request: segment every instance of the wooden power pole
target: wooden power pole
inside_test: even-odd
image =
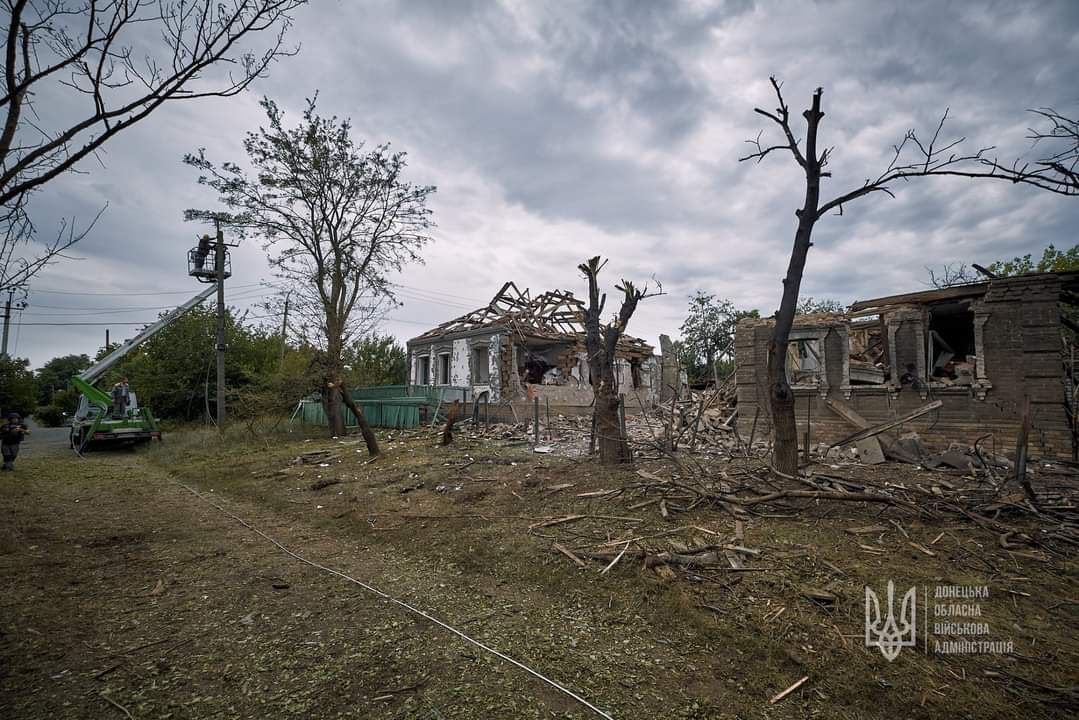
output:
[[[281,334],[281,345],[279,363],[279,372],[283,372],[287,342],[287,333],[288,321],[289,303],[291,292],[286,294],[283,312],[283,318]]]
[[[217,287],[217,317],[216,340],[216,409],[217,425],[219,429],[223,428],[226,418],[225,393],[226,388],[225,369],[225,354],[226,350],[225,327],[225,293],[224,289],[225,275],[225,261],[226,253],[223,233],[220,227],[220,223],[217,223],[215,250],[215,268]]]
[[[15,290],[12,287],[8,292],[8,296],[4,308],[3,322],[2,341],[2,348],[0,348],[0,357],[6,358],[8,354],[8,346],[9,330],[11,314],[11,308]]]

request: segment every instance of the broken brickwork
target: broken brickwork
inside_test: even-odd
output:
[[[927,446],[944,450],[953,441],[969,446],[982,437],[982,447],[1014,448],[1024,398],[1030,398],[1032,422],[1031,451],[1048,456],[1072,457],[1075,443],[1071,413],[1075,403],[1071,320],[1063,312],[1079,287],[1079,273],[1039,273],[853,303],[848,314],[797,316],[788,350],[789,378],[795,397],[800,439],[810,427],[810,443],[833,443],[858,430],[833,409],[839,401],[873,424],[888,421],[939,399],[941,407],[903,426],[903,432],[916,431]],[[740,322],[736,335],[739,431],[762,439],[770,433],[766,356],[773,326],[772,319],[750,319]]]
[[[584,304],[568,291],[550,291],[533,297],[528,289],[521,292],[513,282],[506,283],[488,305],[440,325],[407,342],[412,384],[467,388],[472,399],[495,403],[530,402],[537,397],[554,412],[567,413],[590,412],[593,400],[583,324]],[[625,335],[618,341],[616,368],[621,393],[625,396],[627,408],[651,408],[660,385],[660,364],[650,345],[635,337]]]

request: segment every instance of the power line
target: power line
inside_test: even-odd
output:
[[[139,322],[44,322],[23,322],[11,323],[16,326],[118,326],[122,325],[143,326],[155,322],[152,320]]]
[[[140,291],[108,292],[80,292],[64,291],[41,289],[33,288],[30,294],[39,293],[63,295],[90,296],[146,296],[169,295],[190,295],[192,290],[164,291],[152,291],[144,292]],[[256,282],[242,285],[230,286],[236,288],[240,288],[262,286],[268,285],[262,282]]]
[[[488,300],[483,300],[454,293],[446,293],[439,291],[393,283],[394,286],[433,295],[438,295],[482,303],[490,301]]]

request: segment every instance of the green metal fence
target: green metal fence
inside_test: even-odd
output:
[[[354,401],[361,409],[369,424],[376,427],[403,428],[413,428],[419,425],[422,417],[429,417],[441,406],[445,406],[455,401],[470,402],[470,388],[446,386],[390,385],[354,389],[350,393]],[[310,397],[302,400],[298,418],[302,424],[326,426],[327,420],[319,397]],[[358,426],[358,422],[351,410],[343,408],[346,425],[352,427]]]

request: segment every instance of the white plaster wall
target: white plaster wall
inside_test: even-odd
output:
[[[457,339],[453,341],[450,362],[450,384],[454,386],[467,386],[471,384],[469,359],[470,349],[469,343],[467,339]]]
[[[500,399],[501,385],[501,346],[502,336],[499,334],[494,334],[489,339],[487,344],[488,348],[488,380],[487,385],[490,389],[490,401],[496,402]]]

